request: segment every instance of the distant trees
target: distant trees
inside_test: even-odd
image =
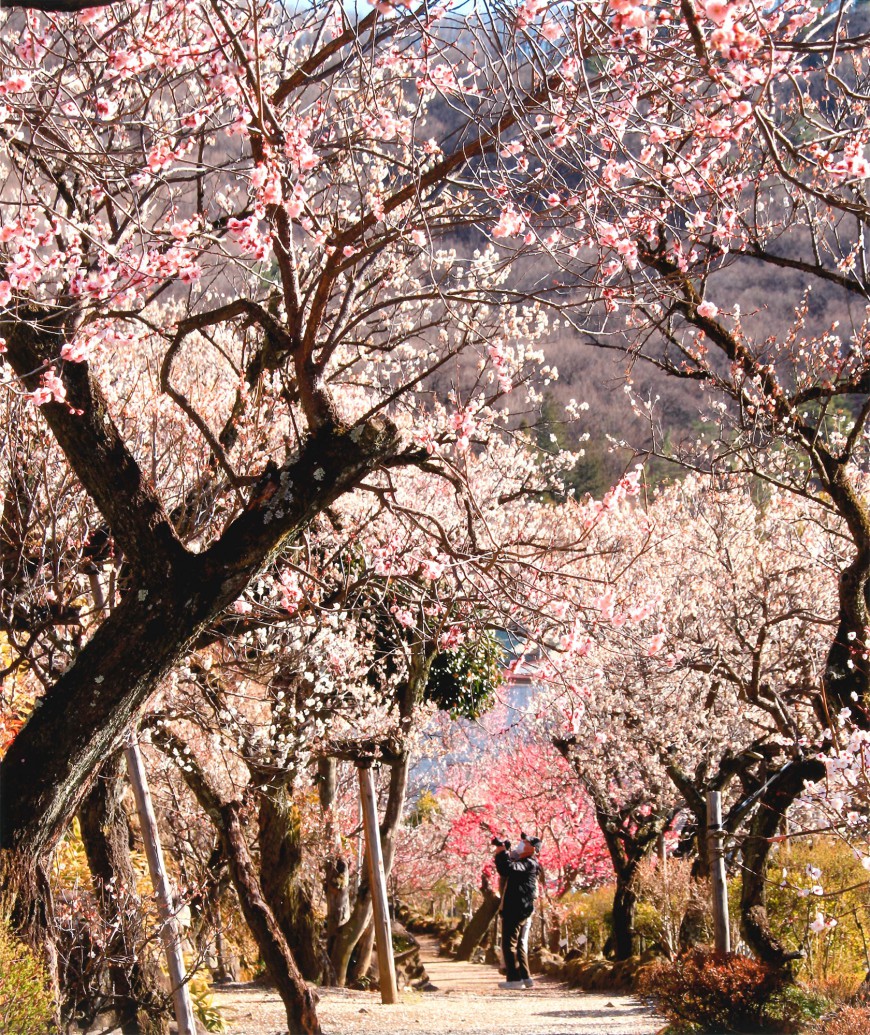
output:
[[[563,146],[546,145],[539,161],[564,173],[566,189],[552,201],[557,212],[571,205],[577,216],[574,232],[563,232],[554,249],[565,287],[581,290],[583,304],[574,322],[589,341],[698,386],[708,421],[722,433],[674,457],[702,469],[742,468],[800,495],[809,495],[841,516],[854,545],[841,570],[838,628],[831,642],[818,708],[828,723],[844,707],[859,725],[867,725],[869,522],[858,473],[865,464],[870,376],[867,363],[867,265],[863,227],[867,214],[866,36],[860,14],[825,23],[801,3],[761,10],[739,2],[653,11],[633,1],[619,6],[615,21],[627,51],[595,84],[602,92],[598,105],[574,114],[562,131]],[[634,411],[650,421],[655,450],[665,452],[654,401],[633,395]]]
[[[635,495],[607,508],[594,533],[596,556],[587,563],[586,576],[600,579],[601,593],[592,601],[579,601],[564,615],[569,632],[551,653],[547,707],[541,709],[543,723],[591,796],[618,875],[613,929],[619,958],[632,953],[636,869],[680,812],[683,850],[696,854],[696,876],[707,875],[705,792],[721,790],[727,803],[726,826],[743,852],[741,931],[754,952],[777,966],[788,962],[770,932],[765,911],[765,868],[774,832],[807,781],[819,780],[825,769],[807,746],[818,742],[823,729],[815,710],[815,697],[837,604],[835,574],[842,530],[821,508],[777,491],[754,499],[746,478],[730,475],[717,480],[692,475],[641,504]]]
[[[814,611],[814,579],[824,585],[832,563],[839,571],[835,619],[828,627],[823,671],[811,667],[794,683],[785,671],[769,684],[791,697],[804,687],[816,717],[802,714],[798,736],[784,703],[755,692],[782,740],[781,762],[743,775],[749,798],[760,786],[767,821],[788,809],[806,786],[822,777],[822,763],[812,756],[845,722],[867,729],[870,664],[870,524],[864,486],[870,391],[867,346],[866,182],[870,174],[866,154],[867,39],[860,15],[824,21],[802,3],[767,9],[736,3],[652,9],[634,1],[612,5],[614,34],[624,49],[610,64],[585,66],[592,104],[556,114],[552,137],[517,136],[515,153],[540,162],[561,185],[547,197],[555,223],[548,242],[565,298],[576,299],[572,323],[588,342],[625,355],[629,396],[635,414],[647,421],[656,451],[699,471],[750,473],[766,484],[816,502],[818,512],[836,515],[851,544],[847,552],[834,547],[805,584],[793,574],[792,614]],[[668,376],[697,385],[707,425],[693,443],[673,449],[664,441],[655,403],[633,390],[630,370],[640,358]],[[762,887],[748,889],[743,905],[745,935],[756,950],[781,963],[765,929]],[[770,828],[758,818],[752,869],[762,871]],[[551,30],[562,60],[569,60],[568,25]],[[829,762],[856,774],[856,757],[835,760]]]
[[[400,894],[425,900],[434,887],[464,898],[470,913],[456,957],[467,960],[485,937],[499,908],[498,877],[492,862],[491,838],[495,835],[517,839],[521,831],[542,838],[540,859],[546,876],[540,909],[544,924],[558,941],[561,901],[568,892],[593,887],[611,877],[611,866],[590,799],[559,754],[507,705],[500,704],[475,725],[427,729],[427,735],[441,747],[440,757],[427,759],[430,766],[420,777],[433,790],[428,790],[400,833],[393,874]],[[473,892],[483,893],[478,905]]]

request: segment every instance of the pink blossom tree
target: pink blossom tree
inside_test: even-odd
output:
[[[466,960],[485,936],[499,906],[498,881],[492,861],[491,839],[495,835],[517,838],[522,830],[543,840],[540,858],[545,873],[544,895],[548,908],[558,911],[558,901],[570,890],[592,887],[612,876],[610,861],[595,818],[593,805],[577,781],[571,768],[549,742],[538,740],[528,723],[512,721],[510,710],[500,705],[470,729],[460,724],[451,730],[437,726],[425,733],[438,744],[447,762],[421,775],[427,786],[438,781],[427,800],[426,814],[406,827],[402,837],[402,852],[397,856],[395,876],[403,893],[420,896],[437,883],[447,884],[455,893],[469,895],[469,889],[480,887],[483,900],[469,921],[456,957]]]
[[[785,964],[766,924],[763,872],[770,839],[759,825],[777,824],[800,789],[803,772],[815,779],[821,766],[809,750],[821,731],[814,707],[818,673],[823,670],[829,631],[836,609],[836,577],[829,574],[839,559],[840,531],[821,508],[779,492],[757,501],[740,478],[731,475],[717,483],[694,477],[661,491],[644,505],[631,495],[607,510],[594,529],[595,555],[586,561],[586,576],[600,581],[600,594],[572,599],[560,637],[554,628],[545,676],[550,689],[541,718],[595,801],[617,872],[616,942],[618,955],[632,954],[633,879],[643,858],[680,809],[690,810],[683,836],[696,840],[700,872],[704,872],[705,791],[718,789],[726,794],[729,830],[741,834],[745,861],[741,923],[750,946],[773,963]]]
[[[500,134],[517,118],[507,107],[468,106],[460,144],[444,150],[422,125],[439,97],[481,97],[480,76],[455,67],[459,55],[438,34],[438,19],[372,14],[356,24],[331,5],[290,12],[277,5],[168,5],[92,8],[75,17],[13,13],[4,37],[2,256],[2,336],[13,385],[38,407],[75,477],[98,509],[124,568],[123,597],[48,693],[3,759],[2,839],[6,880],[17,888],[19,925],[42,928],[38,872],[87,790],[97,766],[116,747],[158,684],[198,635],[238,598],[275,553],[342,494],[391,466],[422,463],[440,440],[466,449],[490,402],[541,362],[531,346],[546,329],[534,300],[505,286],[509,264],[488,247],[460,252],[449,237],[501,210],[487,190],[469,191],[462,174],[498,150]],[[163,394],[152,419],[182,422],[192,437],[171,473],[138,404],[144,381],[156,380]],[[431,377],[466,352],[479,356],[480,365],[446,411],[429,408]],[[420,435],[401,439],[387,413],[405,408],[418,414]]]
[[[0,323],[12,387],[37,405],[68,466],[104,521],[103,534],[123,563],[122,598],[56,679],[0,764],[3,879],[16,899],[15,922],[35,932],[45,927],[42,868],[104,759],[111,755],[162,679],[286,546],[303,541],[303,530],[346,494],[364,485],[391,500],[391,470],[440,463],[462,484],[461,462],[493,418],[492,405],[532,371],[548,376],[535,347],[546,333],[545,307],[558,308],[591,336],[724,394],[732,449],[767,479],[818,496],[844,519],[855,548],[840,573],[838,632],[828,653],[819,710],[847,709],[861,723],[870,670],[865,590],[870,572],[866,508],[856,481],[867,415],[863,315],[847,343],[829,328],[807,330],[804,302],[784,332],[766,336],[716,290],[735,263],[764,263],[863,299],[864,140],[861,41],[802,0],[771,8],[722,3],[548,7],[533,0],[459,25],[443,12],[379,9],[357,22],[335,5],[168,3],[90,8],[75,16],[13,11],[3,38]],[[562,561],[567,580],[518,560],[539,616],[531,635],[579,636],[583,626],[565,622],[586,575]],[[157,430],[175,421],[191,434],[168,471]],[[313,1005],[296,975],[297,1027],[316,1031]],[[605,587],[595,620],[612,625],[617,605]],[[163,393],[144,422],[143,384],[150,379]],[[542,511],[512,517],[524,530],[553,524]],[[447,405],[433,403],[435,378],[455,380]],[[580,532],[600,516],[578,509],[564,524]],[[802,452],[804,467],[770,445],[782,437]],[[854,416],[833,415],[840,398],[859,399]],[[809,242],[812,260],[794,257],[793,240]],[[569,653],[586,665],[581,636]],[[601,505],[613,509],[632,482]]]
[[[258,878],[263,894],[305,978],[341,983],[368,970],[371,903],[367,876],[360,874],[354,898],[331,893],[333,876],[349,873],[349,861],[318,838],[310,851],[311,834],[300,821],[315,778],[326,825],[333,825],[336,765],[377,758],[387,775],[381,833],[387,876],[391,873],[408,778],[421,728],[437,706],[446,713],[472,715],[485,708],[496,682],[499,650],[487,630],[510,623],[539,606],[533,591],[553,538],[531,530],[527,517],[542,510],[537,498],[547,482],[534,470],[522,444],[494,440],[489,451],[457,457],[450,478],[437,471],[394,473],[388,507],[381,490],[346,497],[308,528],[304,542],[285,550],[236,603],[233,616],[198,641],[199,650],[175,671],[160,713],[146,720],[155,743],[173,760],[230,853],[245,849],[227,836],[226,808],[256,808],[259,857]],[[457,495],[457,485],[466,480],[475,486],[472,500]],[[310,875],[323,866],[326,872],[325,897]],[[317,907],[326,898],[325,931]],[[236,881],[239,898],[249,893]]]
[[[562,170],[566,186],[551,199],[555,214],[570,209],[576,217],[573,230],[555,229],[552,250],[566,292],[577,292],[576,326],[587,340],[698,386],[700,411],[722,428],[717,440],[665,451],[654,399],[633,391],[635,410],[651,419],[652,448],[705,471],[735,464],[798,494],[810,495],[843,518],[854,547],[840,569],[838,627],[830,645],[817,708],[831,721],[845,707],[859,724],[867,724],[863,700],[868,688],[868,516],[857,473],[866,462],[867,392],[867,285],[864,235],[867,127],[864,116],[867,42],[857,16],[825,20],[804,3],[758,7],[734,1],[654,7],[632,1],[611,4],[613,33],[624,49],[589,87],[597,103],[558,114],[559,132],[534,142],[533,154],[545,167]],[[567,25],[555,47],[565,53]]]

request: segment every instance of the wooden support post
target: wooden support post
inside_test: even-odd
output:
[[[710,862],[716,952],[730,953],[730,931],[726,873],[723,846],[723,839],[721,793],[717,791],[709,791],[706,796],[707,808],[707,828],[708,850]]]
[[[142,833],[143,843],[152,884],[154,888],[161,924],[161,938],[164,945],[175,1013],[179,1035],[196,1035],[196,1026],[188,986],[185,980],[186,970],[182,953],[180,935],[171,885],[162,850],[157,823],[142,757],[135,734],[130,737],[125,750],[125,757]]]
[[[358,804],[358,825],[359,831],[357,839],[356,852],[356,875],[354,892],[358,894],[362,878],[364,858],[364,834],[363,832],[364,824],[362,798],[360,797]]]
[[[359,784],[365,834],[366,852],[372,900],[374,925],[382,1004],[394,1004],[399,1001],[392,945],[392,939],[387,896],[387,890],[373,777],[370,764],[358,763]]]

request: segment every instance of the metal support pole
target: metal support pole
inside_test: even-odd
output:
[[[373,778],[370,764],[359,763],[358,770],[370,885],[372,897],[373,917],[379,972],[379,979],[382,1003],[394,1004],[399,1001],[393,953],[385,874]]]
[[[161,924],[160,934],[164,945],[175,1013],[179,1035],[196,1035],[196,1025],[186,979],[186,970],[182,953],[179,927],[176,917],[172,889],[162,850],[157,823],[142,757],[134,733],[125,747],[125,757],[141,828],[144,847],[152,884],[154,888]]]
[[[710,863],[716,952],[730,953],[730,931],[726,873],[723,848],[723,839],[721,795],[719,791],[709,791],[706,796],[707,810],[707,840]]]

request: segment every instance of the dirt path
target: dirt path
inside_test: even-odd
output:
[[[634,999],[625,996],[578,993],[557,982],[538,978],[534,988],[520,991],[502,991],[496,986],[501,977],[494,967],[456,962],[437,956],[436,940],[420,936],[423,961],[436,991],[404,993],[400,1005],[381,1006],[378,994],[335,989],[322,989],[318,1010],[325,1035],[451,1035],[455,1032],[464,1035],[653,1035],[663,1024]],[[278,996],[268,989],[248,985],[215,990],[214,1000],[226,1018],[230,1035],[283,1035],[286,1031],[286,1018]]]

